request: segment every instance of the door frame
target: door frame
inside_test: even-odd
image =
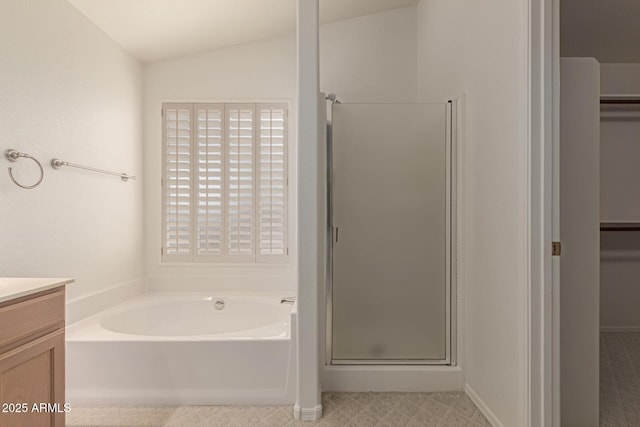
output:
[[[527,370],[523,379],[524,385],[526,418],[529,426],[560,426],[559,349],[559,276],[560,260],[551,254],[552,241],[559,241],[559,69],[559,0],[529,0],[525,6],[527,17],[527,72],[528,88],[527,135],[529,151],[528,218],[529,250],[528,283],[526,293],[528,312],[525,322]]]

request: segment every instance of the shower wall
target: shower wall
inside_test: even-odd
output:
[[[147,64],[144,69],[145,186],[146,248],[146,263],[151,289],[216,289],[271,290],[293,293],[296,288],[296,197],[296,170],[290,174],[290,264],[283,266],[179,266],[160,263],[161,146],[160,103],[171,100],[200,100],[233,101],[278,99],[290,101],[290,145],[295,148],[296,80],[296,36],[291,34],[176,59]],[[320,29],[320,67],[321,91],[337,93],[341,100],[356,102],[412,102],[416,100],[416,35],[415,6],[413,6],[323,25]],[[289,159],[295,159],[295,151],[291,151]]]
[[[10,182],[6,168],[12,165],[17,176],[27,183],[35,183],[37,167],[26,159],[10,165],[2,155],[0,181],[0,276],[74,276],[77,282],[68,288],[68,297],[72,299],[100,292],[115,286],[131,289],[141,286],[144,273],[142,222],[142,181],[122,182],[117,178],[69,168],[55,171],[48,165],[51,158],[56,158],[106,169],[126,172],[142,178],[141,109],[141,66],[68,2],[64,0],[34,0],[24,1],[0,0],[0,129],[0,151],[12,148],[32,154],[44,164],[44,181],[34,190],[23,190]]]

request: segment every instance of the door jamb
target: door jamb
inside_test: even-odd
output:
[[[545,426],[559,427],[560,416],[559,363],[559,308],[558,303],[559,259],[551,257],[551,242],[559,239],[559,98],[559,0],[528,0],[528,71],[528,113],[529,179],[528,192],[529,261],[527,291],[527,351],[526,355],[528,368],[524,391],[527,423],[530,427]]]

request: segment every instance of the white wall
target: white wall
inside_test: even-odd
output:
[[[322,305],[319,296],[324,277],[322,207],[326,205],[321,189],[323,181],[321,147],[322,130],[327,127],[321,113],[325,111],[325,103],[320,93],[319,12],[319,0],[296,0],[297,26],[296,42],[297,64],[297,111],[299,119],[297,133],[299,144],[297,163],[301,172],[297,196],[299,259],[297,281],[297,350],[296,397],[294,407],[294,419],[299,420],[316,420],[322,417],[322,407],[320,375],[320,342],[320,314]]]
[[[640,94],[640,64],[634,63],[621,63],[617,64],[611,63],[601,63],[601,94]]]
[[[190,56],[146,65],[144,70],[145,188],[145,204],[146,262],[151,287],[155,289],[236,289],[295,292],[296,286],[295,238],[290,238],[290,264],[286,266],[217,266],[169,265],[160,263],[161,193],[160,185],[161,169],[161,127],[160,106],[163,101],[217,100],[222,101],[283,99],[291,101],[290,123],[295,124],[296,74],[296,49],[295,35],[286,36],[249,43]],[[415,7],[414,6],[337,22],[320,27],[320,89],[326,92],[335,92],[342,101],[363,102],[410,102],[416,100],[416,34]],[[294,170],[290,176],[290,233],[296,230],[295,147],[288,157]],[[291,146],[295,146],[295,127],[289,131]]]
[[[385,12],[332,23],[320,27],[320,89],[327,93],[335,93],[341,102],[417,102],[416,35],[416,6],[411,6]]]
[[[460,147],[462,151],[461,214],[460,235],[462,274],[459,284],[465,299],[463,309],[466,317],[463,367],[468,391],[496,426],[525,426],[526,354],[525,330],[527,271],[527,141],[526,137],[527,67],[527,10],[525,1],[499,0],[491,2],[435,0],[421,0],[418,6],[418,101],[433,99],[443,100],[465,93],[464,118],[464,134]]]
[[[637,190],[638,169],[636,160],[638,152],[637,138],[640,131],[640,115],[637,108],[625,108],[626,115],[632,114],[633,120],[619,119],[617,114],[604,113],[601,125],[601,206],[600,210],[602,221],[613,220],[640,221],[640,207],[638,203]],[[601,232],[601,303],[600,307],[601,327],[605,329],[625,329],[630,328],[640,330],[640,311],[638,307],[640,300],[640,232]],[[601,94],[640,94],[640,64],[601,64]]]
[[[144,275],[142,221],[142,196],[143,184],[140,180],[123,183],[118,178],[69,168],[53,171],[48,162],[55,157],[72,162],[142,176],[141,111],[141,66],[65,0],[0,0],[0,129],[0,150],[14,148],[31,154],[43,163],[45,174],[43,183],[34,190],[22,190],[11,182],[5,170],[0,176],[0,276],[72,276],[77,283],[68,287],[68,296],[73,298],[100,291],[112,286],[136,281]],[[25,158],[11,165],[2,157],[2,168],[13,166],[17,176],[26,183],[35,183],[37,167]]]
[[[601,232],[600,293],[600,325],[602,330],[633,330],[640,331],[640,313],[638,309],[640,301],[640,239],[639,232]]]
[[[145,175],[146,181],[145,200],[146,263],[151,289],[195,290],[216,289],[295,292],[296,254],[295,230],[296,226],[295,201],[296,188],[295,159],[295,101],[296,93],[295,38],[291,36],[269,39],[205,53],[146,65],[144,71]],[[289,263],[285,265],[217,265],[161,264],[160,259],[161,235],[161,160],[162,156],[160,108],[163,101],[265,101],[269,100],[285,100],[290,102],[289,111],[289,162],[291,172],[289,176],[289,223]]]

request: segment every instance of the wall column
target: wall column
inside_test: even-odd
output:
[[[301,420],[315,420],[321,417],[322,411],[319,378],[320,363],[319,344],[319,298],[320,256],[319,244],[320,224],[319,188],[318,152],[320,130],[319,77],[319,33],[318,0],[297,0],[297,90],[298,123],[297,132],[298,154],[298,238],[299,262],[297,303],[298,307],[297,348],[297,387],[294,417]]]

